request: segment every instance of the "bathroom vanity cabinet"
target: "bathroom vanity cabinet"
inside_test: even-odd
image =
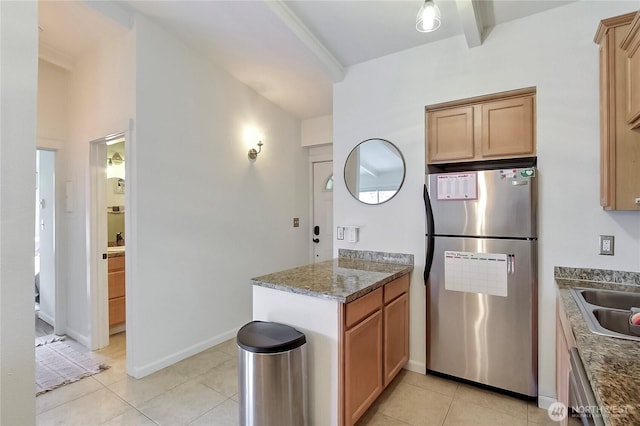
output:
[[[108,258],[108,289],[109,311],[109,326],[111,327],[124,324],[126,320],[125,297],[125,257],[122,253],[121,255],[113,256]]]

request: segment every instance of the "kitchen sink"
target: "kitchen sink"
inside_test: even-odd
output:
[[[580,290],[580,293],[586,302],[590,304],[608,308],[625,310],[629,310],[633,307],[640,307],[640,293],[632,293],[617,291],[612,291],[592,289]]]
[[[619,291],[584,288],[573,288],[569,291],[576,302],[585,320],[590,331],[596,334],[630,340],[640,341],[640,336],[637,336],[630,331],[629,320],[631,313],[630,309],[633,307],[640,307],[640,293],[634,293]]]

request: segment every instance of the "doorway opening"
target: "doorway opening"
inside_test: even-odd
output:
[[[313,253],[313,259],[314,263],[332,259],[333,257],[333,161],[322,161],[320,162],[313,162],[313,227],[312,231]]]
[[[36,337],[54,333],[56,322],[56,278],[55,255],[55,151],[36,149],[36,160],[35,225],[34,281],[35,287],[34,301],[35,305]]]
[[[125,230],[126,216],[126,188],[125,184],[126,154],[126,141],[129,131],[107,136],[91,142],[90,147],[90,201],[91,207],[88,239],[90,249],[89,264],[89,280],[90,322],[91,336],[90,349],[94,350],[104,348],[110,344],[110,336],[117,336],[124,343],[126,324],[126,234]]]

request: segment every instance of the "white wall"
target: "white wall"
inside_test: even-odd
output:
[[[36,142],[38,21],[37,2],[4,2],[0,3],[0,38],[2,42],[0,84],[1,93],[0,102],[0,425],[27,425],[35,423],[34,368],[34,254],[34,222],[35,148]]]
[[[64,333],[66,326],[66,301],[62,296],[55,300],[55,293],[64,294],[67,273],[65,208],[66,156],[65,151],[70,137],[70,92],[71,72],[41,59],[38,62],[38,87],[37,148],[55,152],[55,177],[55,233],[56,237],[54,250],[56,261],[55,269],[57,288],[51,288],[47,294],[51,295],[49,302],[56,302],[55,311],[47,313],[49,318],[55,318],[55,332]],[[41,315],[42,311],[43,294],[41,289]],[[41,287],[44,285],[41,279]]]
[[[539,394],[543,397],[555,397],[554,370],[555,283],[552,275],[555,265],[640,271],[640,215],[636,212],[604,212],[599,206],[599,145],[598,48],[593,39],[599,20],[638,9],[638,2],[583,1],[575,3],[493,28],[481,47],[468,49],[462,36],[419,47],[351,67],[344,81],[334,86],[334,172],[339,176],[348,153],[361,140],[376,137],[388,139],[399,147],[407,163],[405,185],[394,199],[380,206],[365,206],[350,197],[341,179],[335,179],[334,200],[334,223],[360,224],[360,242],[353,245],[339,240],[333,249],[350,248],[410,253],[415,255],[416,263],[411,286],[411,369],[425,371],[425,289],[423,285],[425,217],[422,196],[425,150],[424,105],[530,86],[537,86],[537,135],[540,188],[539,204],[539,325]],[[597,256],[599,234],[616,235],[616,257]]]
[[[308,205],[308,166],[305,148],[300,148],[300,122],[209,62],[201,55],[183,44],[146,18],[138,17],[136,21],[136,124],[132,150],[127,158],[127,192],[132,191],[132,204],[127,207],[132,224],[127,233],[127,259],[132,255],[136,271],[128,270],[127,297],[134,310],[127,320],[127,332],[135,343],[134,353],[128,352],[130,372],[137,376],[144,375],[235,335],[238,328],[251,319],[251,277],[308,263],[309,210]],[[264,135],[262,152],[254,163],[246,157],[250,146],[243,141],[245,126],[254,126]],[[292,228],[292,217],[300,217],[300,228]]]
[[[326,115],[304,120],[301,123],[301,146],[314,146],[333,143],[333,119],[332,115]]]
[[[66,211],[57,219],[65,222],[66,232],[58,237],[65,246],[65,256],[61,263],[66,270],[66,280],[62,285],[66,284],[66,325],[64,332],[85,345],[89,345],[90,331],[88,280],[87,224],[90,213],[89,198],[89,154],[90,142],[111,134],[127,130],[129,126],[129,119],[134,117],[134,80],[135,66],[134,59],[135,38],[133,30],[127,31],[123,29],[121,36],[111,38],[96,46],[75,61],[71,75],[69,96],[70,134],[64,152],[66,180],[71,182],[72,190],[72,211]]]
[[[69,71],[43,60],[38,60],[38,114],[37,131],[38,139],[65,141],[68,139],[70,122],[69,109],[70,72]]]

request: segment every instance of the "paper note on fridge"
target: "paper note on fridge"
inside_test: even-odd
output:
[[[484,294],[507,297],[507,287],[508,265],[506,254],[464,252],[452,251],[444,251],[444,267],[445,289],[449,290]]]

